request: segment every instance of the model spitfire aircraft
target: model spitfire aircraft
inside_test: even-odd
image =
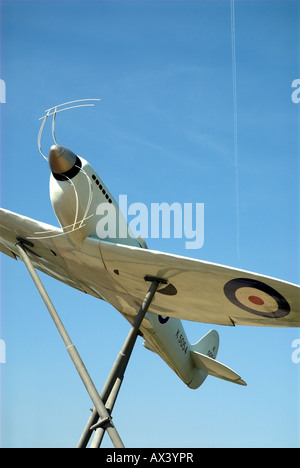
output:
[[[50,170],[50,196],[53,207],[61,228],[55,227],[3,209],[0,212],[0,250],[14,259],[20,258],[29,261],[31,266],[72,287],[110,303],[132,324],[151,284],[155,284],[155,288],[139,325],[139,334],[143,336],[145,347],[159,355],[176,373],[185,384],[194,390],[210,375],[241,385],[246,385],[238,374],[216,360],[219,343],[218,333],[212,330],[195,344],[190,344],[180,319],[228,326],[241,325],[288,327],[300,327],[300,290],[299,286],[268,277],[215,264],[151,250],[139,239],[134,238],[127,226],[111,193],[93,167],[84,159],[63,146],[58,145],[54,137],[56,145],[51,146],[48,159]],[[114,237],[106,238],[99,233],[99,209],[102,205],[115,214],[118,228],[126,229],[127,236],[117,236],[121,229],[117,229]]]

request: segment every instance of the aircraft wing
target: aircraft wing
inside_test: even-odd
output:
[[[167,279],[167,285],[161,284],[149,310],[157,315],[210,324],[231,325],[237,324],[259,326],[300,327],[300,286],[265,276],[207,262],[145,249],[101,241],[99,239],[87,238],[81,249],[72,244],[62,230],[0,208],[0,250],[15,259],[18,253],[15,245],[18,237],[33,243],[30,257],[35,267],[45,273],[68,285],[108,301],[118,310],[126,316],[135,315],[147,292],[149,285],[145,280],[146,275]]]
[[[16,247],[17,238],[21,238],[27,242],[34,244],[34,248],[28,247],[32,253],[31,260],[35,267],[44,273],[77,289],[81,289],[68,271],[61,255],[60,255],[54,242],[55,239],[59,239],[63,249],[66,240],[62,230],[58,228],[0,208],[0,251],[15,259],[18,259],[18,251]],[[65,247],[68,247],[66,243]]]
[[[116,245],[106,242],[101,242],[101,252],[103,260],[107,269],[131,297],[137,298],[137,304],[142,301],[148,287],[144,279],[145,275],[168,279],[168,285],[161,285],[151,306],[150,311],[163,316],[168,316],[186,320],[213,324],[230,325],[236,324],[258,326],[300,327],[300,286],[265,276],[216,264],[150,250],[121,245]]]

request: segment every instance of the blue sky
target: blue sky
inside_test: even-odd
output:
[[[1,207],[58,226],[49,197],[49,168],[37,149],[38,120],[47,108],[73,99],[100,98],[101,102],[91,109],[77,109],[57,115],[56,131],[57,141],[87,159],[95,168],[115,197],[126,193],[129,202],[205,203],[205,243],[200,250],[185,250],[185,239],[147,239],[150,248],[245,269],[299,284],[299,105],[292,101],[292,82],[299,77],[299,1],[235,1],[235,37],[237,116],[237,144],[235,148],[233,87],[231,1],[1,1],[1,78],[6,82],[6,103],[1,103]],[[221,338],[218,359],[240,373],[249,386],[239,387],[210,377],[201,388],[195,391],[188,389],[159,358],[144,349],[139,338],[114,413],[114,421],[127,447],[300,447],[300,365],[292,362],[293,341],[300,338],[299,330],[250,327],[211,327],[205,324],[186,322],[185,328],[191,342],[195,342],[211,328],[217,328]],[[1,255],[1,322],[0,337],[6,343],[6,363],[1,365],[1,443],[3,447],[63,447],[76,445],[88,417],[91,404],[54,327],[23,265]],[[129,329],[128,324],[112,307],[43,276],[43,280],[97,387],[101,388]],[[45,154],[51,144],[51,127],[46,125],[42,142]]]

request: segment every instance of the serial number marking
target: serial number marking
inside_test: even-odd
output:
[[[188,349],[188,348],[185,338],[184,340],[184,336],[180,333],[180,329],[178,329],[175,336],[176,336],[178,342],[181,348],[185,354],[187,353]]]
[[[212,351],[210,350],[207,351],[207,356],[213,359],[215,358],[214,356],[216,355],[214,354],[215,352],[216,347],[214,346]]]

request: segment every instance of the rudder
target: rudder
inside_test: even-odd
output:
[[[236,372],[223,364],[215,360],[219,346],[219,334],[214,330],[212,330],[195,344],[191,346],[191,355],[195,366],[197,370],[194,374],[194,378],[189,386],[192,388],[196,388],[202,384],[208,375],[210,375],[236,384],[245,386],[246,384]]]
[[[217,355],[219,347],[219,335],[217,331],[215,330],[210,330],[207,334],[200,339],[197,343],[193,344],[190,348],[192,352],[197,352],[208,356],[213,359],[215,359]]]

